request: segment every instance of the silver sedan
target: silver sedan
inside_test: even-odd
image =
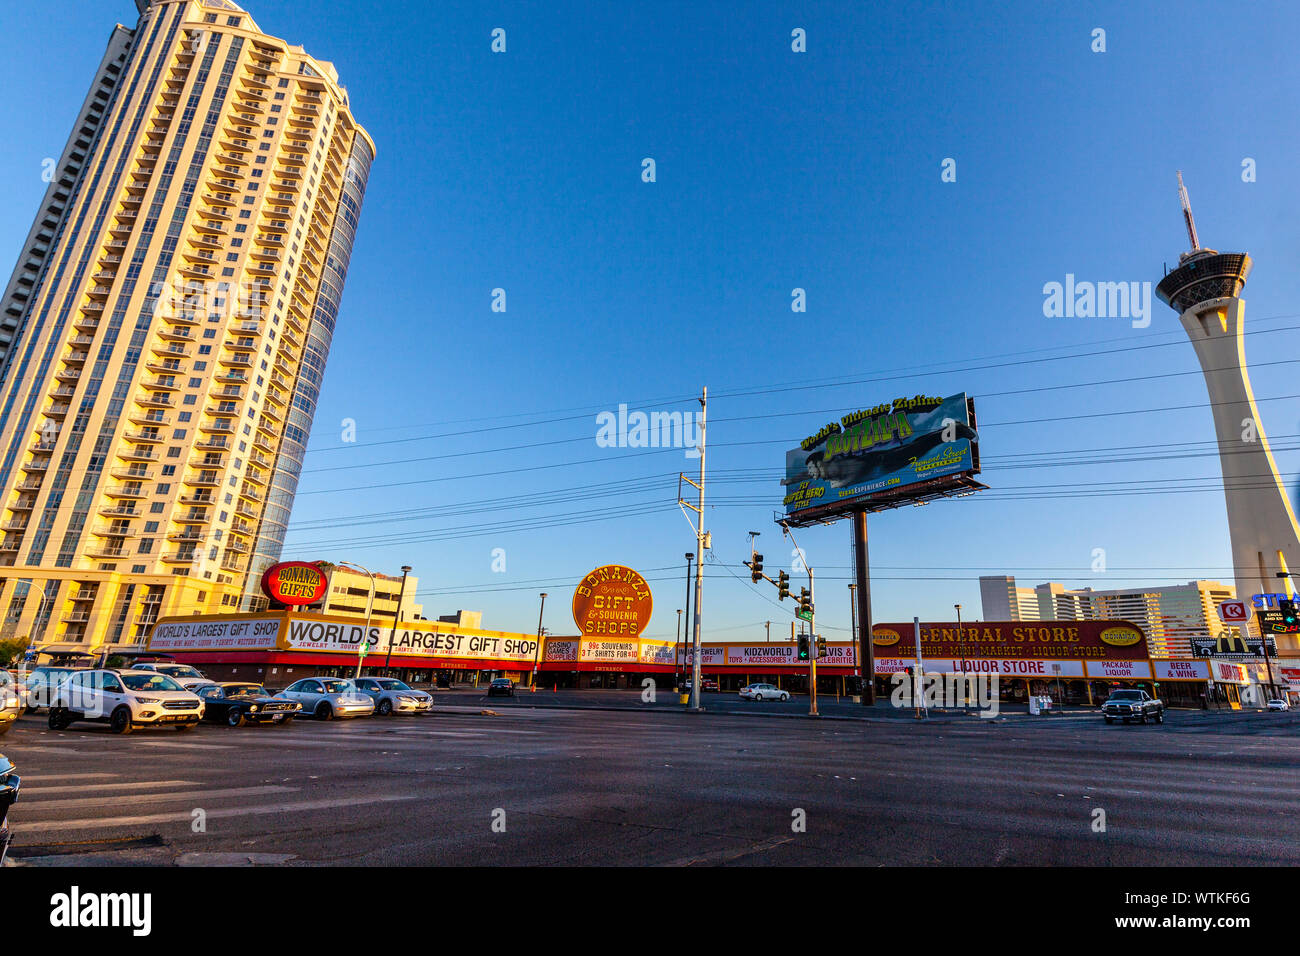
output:
[[[381,716],[389,716],[394,713],[427,713],[433,709],[433,697],[425,692],[413,689],[402,681],[393,678],[373,677],[363,677],[356,680],[356,687],[375,702],[375,712]]]
[[[336,718],[370,716],[375,710],[374,700],[360,692],[352,681],[339,678],[318,677],[300,679],[281,691],[280,695],[301,703],[303,716],[309,714],[324,721]]]

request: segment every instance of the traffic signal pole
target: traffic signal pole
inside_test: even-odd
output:
[[[810,640],[809,667],[810,675],[810,716],[819,717],[817,693],[817,662],[820,644],[818,640],[815,625],[815,593],[813,579],[813,569],[808,565],[810,604],[812,608],[812,616],[809,622]]]

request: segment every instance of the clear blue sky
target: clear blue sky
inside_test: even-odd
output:
[[[747,530],[759,530],[769,570],[791,565],[772,515],[780,505],[783,451],[833,417],[909,393],[975,395],[990,493],[871,519],[875,619],[947,619],[958,600],[978,617],[981,572],[1102,587],[1232,577],[1221,492],[1026,499],[1026,485],[1108,490],[1139,480],[1203,488],[1219,477],[1209,410],[1149,411],[1207,401],[1199,373],[1067,389],[1058,386],[1198,370],[1173,312],[1157,302],[1145,331],[1122,319],[1045,319],[1042,286],[1051,280],[1156,281],[1185,247],[1173,171],[1184,170],[1204,244],[1256,257],[1246,294],[1249,326],[1248,354],[1255,364],[1300,356],[1295,109],[1297,12],[1292,4],[1248,4],[1226,19],[1219,4],[899,4],[344,3],[338,0],[250,3],[260,27],[334,63],[378,149],[286,557],[351,559],[383,571],[414,565],[428,615],[480,608],[488,628],[535,628],[538,591],[549,591],[545,626],[566,634],[573,583],[591,567],[614,561],[641,569],[657,588],[653,634],[672,635],[685,588],[682,556],[695,542],[675,504],[677,471],[697,467],[679,453],[597,448],[595,414],[618,406],[690,408],[689,396],[710,386],[709,522],[719,563],[706,569],[705,637],[758,638],[767,618],[786,634],[791,610],[747,582]],[[0,259],[10,268],[42,192],[41,159],[58,153],[115,18],[135,22],[130,1],[54,0],[7,9],[0,69]],[[819,578],[819,621],[832,638],[848,626],[849,527],[846,523],[801,534]],[[1274,448],[1300,447],[1300,398],[1261,402]],[[1254,369],[1259,399],[1299,394],[1294,363]],[[1120,446],[1109,464],[1079,464],[1081,454]],[[792,288],[807,289],[807,314],[790,312]],[[489,52],[492,28],[507,30],[507,53]],[[1277,452],[1293,487],[1300,454]],[[957,183],[939,181],[943,158],[957,159]],[[807,54],[790,51],[793,28],[807,30]],[[657,183],[641,182],[642,158],[656,159]],[[507,313],[490,311],[495,287],[507,290]],[[1091,572],[1094,548],[1105,548],[1108,573]],[[1091,52],[1093,28],[1106,29],[1106,53]],[[1243,158],[1257,161],[1257,182],[1242,182]],[[357,442],[340,441],[346,418],[357,421]],[[492,572],[492,549],[505,549],[506,572]],[[501,496],[533,501],[493,507]]]

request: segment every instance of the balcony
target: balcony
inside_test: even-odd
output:
[[[155,462],[159,460],[156,449],[148,447],[130,447],[132,448],[122,449],[115,452],[116,457],[126,461]]]
[[[103,559],[112,559],[129,557],[130,553],[128,549],[120,545],[118,546],[105,546],[97,548],[90,548],[86,553],[88,557]]]
[[[178,500],[180,503],[188,505],[216,505],[216,497],[210,492],[204,492],[191,495],[183,495]]]
[[[104,494],[108,497],[126,499],[143,499],[148,496],[138,484],[126,484],[119,486],[110,485],[105,487]]]
[[[143,517],[143,512],[139,511],[132,505],[118,505],[110,507],[101,507],[98,511],[99,515],[110,517],[123,517],[128,518]]]
[[[136,403],[142,406],[150,408],[173,409],[176,407],[170,396],[163,394],[155,394],[145,397],[140,397],[136,399]]]
[[[193,550],[164,554],[161,559],[164,563],[177,564],[192,563],[195,559],[197,553]]]

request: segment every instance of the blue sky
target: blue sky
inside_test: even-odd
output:
[[[380,571],[415,566],[427,614],[483,609],[486,627],[533,629],[539,591],[549,591],[545,626],[569,634],[572,585],[591,567],[617,561],[643,570],[657,590],[653,635],[673,634],[693,534],[675,505],[677,472],[697,467],[680,452],[598,448],[595,415],[618,407],[687,409],[702,385],[710,386],[709,524],[717,564],[706,565],[705,637],[736,640],[787,631],[791,612],[739,567],[755,529],[770,571],[791,563],[774,522],[785,450],[832,418],[903,395],[969,392],[977,399],[988,494],[874,516],[870,525],[875,620],[948,619],[955,601],[977,618],[981,572],[1105,587],[1231,577],[1222,493],[1099,494],[1137,480],[1203,488],[1219,477],[1210,416],[1205,404],[1204,384],[1173,312],[1156,301],[1146,330],[1121,319],[1044,318],[1042,285],[1057,280],[1156,281],[1185,247],[1173,171],[1183,169],[1204,244],[1255,256],[1246,298],[1256,396],[1289,486],[1300,468],[1296,366],[1274,363],[1300,354],[1297,259],[1294,97],[1297,12],[1284,4],[1250,4],[1225,21],[1215,4],[1142,5],[761,3],[250,3],[260,27],[334,63],[378,149],[286,557],[356,560]],[[12,263],[42,191],[41,159],[58,153],[115,18],[134,22],[132,3],[54,1],[7,10],[0,69],[0,260]],[[800,534],[818,575],[819,622],[830,637],[848,628],[849,527],[845,523]],[[492,28],[506,29],[507,53],[489,51]],[[1107,464],[1080,463],[1090,449],[1114,449]],[[807,313],[790,312],[793,288],[806,289]],[[807,53],[790,51],[793,28],[807,31]],[[956,159],[957,182],[940,182],[940,163]],[[492,289],[506,289],[507,312],[491,312]],[[642,158],[655,159],[657,182],[641,182]],[[1091,52],[1095,27],[1106,30],[1106,53]],[[1243,159],[1256,160],[1257,182],[1242,182]],[[1095,548],[1105,549],[1107,573],[1091,571]],[[343,420],[356,420],[356,442],[342,442]],[[1089,497],[1041,497],[1046,486]]]

